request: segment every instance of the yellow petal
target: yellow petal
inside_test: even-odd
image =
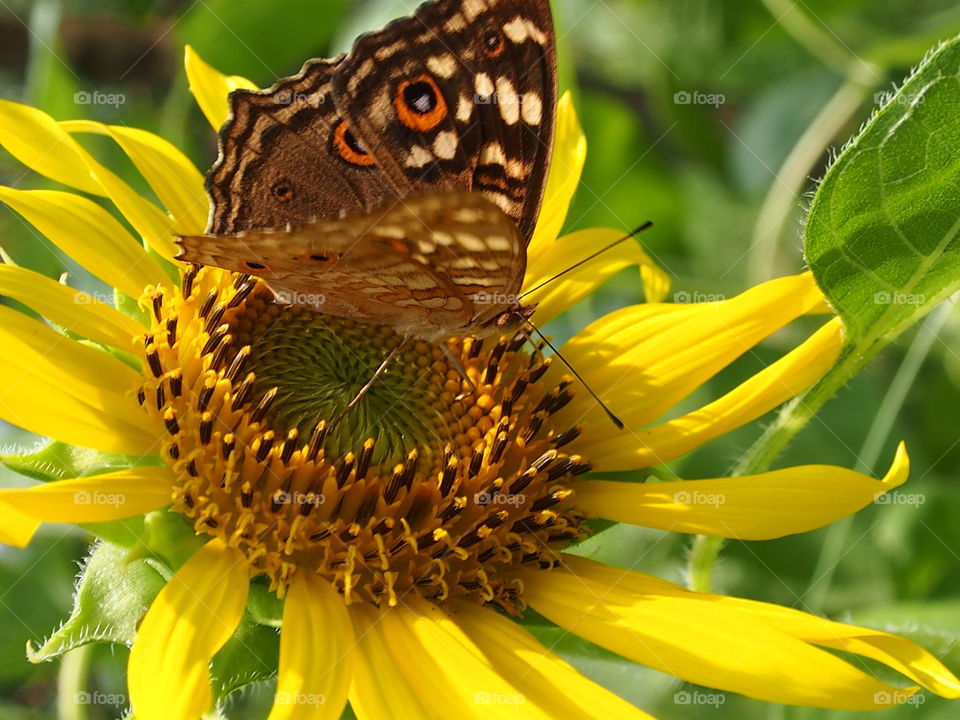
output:
[[[561,352],[631,430],[638,430],[655,420],[764,338],[820,303],[822,296],[809,273],[770,281],[725,301],[683,305],[646,304],[624,308],[596,321],[566,344]],[[609,422],[585,392],[579,392],[575,400],[557,414],[557,422],[562,425],[572,425],[586,420],[586,430],[578,441],[583,448],[611,433]],[[565,369],[556,362],[550,372],[561,376]]]
[[[102,351],[65,337],[47,326],[12,309],[0,306],[0,346],[5,350],[0,365],[0,418],[25,429],[75,445],[111,452],[142,455],[156,452],[158,432],[137,405],[134,394],[142,378],[136,371]]]
[[[64,184],[89,193],[103,195],[103,190],[98,180],[92,175],[84,157],[86,153],[75,140],[61,130],[50,116],[32,107],[0,99],[0,144],[18,160],[40,174]]]
[[[176,254],[176,247],[173,241],[173,222],[160,209],[140,196],[118,177],[95,160],[57,123],[46,114],[34,108],[0,100],[0,141],[19,161],[39,173],[76,189],[110,198],[121,212],[154,250],[168,259]]]
[[[566,91],[558,102],[554,146],[543,203],[536,228],[528,248],[528,257],[535,259],[555,241],[562,229],[573,197],[579,183],[586,156],[587,142],[576,114],[571,93]]]
[[[155,599],[138,629],[128,662],[128,683],[132,708],[138,720],[195,720],[210,709],[212,697],[208,667],[210,660],[232,635],[238,625],[245,607],[249,580],[249,570],[245,560],[237,551],[227,547],[218,539],[214,539],[197,551],[170,580]]]
[[[527,701],[521,691],[509,680],[502,676],[489,660],[450,618],[446,613],[434,604],[408,596],[398,606],[382,611],[371,632],[383,635],[388,653],[377,656],[376,661],[388,666],[385,671],[404,677],[419,699],[418,707],[426,711],[426,717],[547,719],[557,716]],[[376,716],[364,713],[356,706],[358,718],[365,720]],[[392,708],[404,707],[397,699],[393,701]],[[411,717],[422,717],[419,710]]]
[[[837,623],[790,608],[747,600],[723,597],[720,601],[732,609],[760,618],[780,631],[813,644],[868,657],[885,664],[938,695],[953,699],[960,698],[960,680],[931,654],[908,639],[873,629]],[[901,703],[904,698],[902,691],[899,694]]]
[[[127,315],[83,292],[75,290],[31,270],[11,265],[0,265],[0,294],[17,300],[63,328],[93,341],[125,350],[130,350],[135,336],[143,333],[144,328]]]
[[[394,716],[398,708],[403,708],[403,720],[433,720],[437,717],[429,711],[417,688],[417,683],[412,684],[404,672],[403,655],[400,659],[393,658],[393,651],[387,641],[387,632],[381,621],[383,611],[365,603],[357,603],[348,607],[357,643],[355,650],[356,664],[349,693],[350,705],[359,720],[380,720]]]
[[[269,720],[320,720],[324,718],[339,719],[343,710],[353,673],[355,639],[343,597],[325,580],[301,571],[295,575],[287,594],[284,608],[277,689]]]
[[[622,269],[634,265],[639,267],[648,302],[658,302],[664,289],[669,287],[667,276],[641,248],[635,240],[628,240],[560,277],[554,280],[557,275],[569,269],[581,260],[624,237],[624,231],[609,229],[591,229],[573,233],[549,245],[531,261],[526,273],[523,290],[524,294],[546,282],[546,284],[523,298],[524,304],[537,303],[537,308],[534,320],[541,325],[590,295],[605,282]],[[658,293],[654,298],[649,292]]]
[[[0,198],[20,214],[64,252],[100,279],[134,298],[139,298],[146,286],[160,281],[165,275],[159,266],[113,216],[91,200],[73,193],[47,190],[24,191],[0,186]]]
[[[876,709],[905,699],[918,688],[899,690],[873,678],[852,665],[792,634],[789,624],[775,625],[762,613],[746,609],[736,612],[723,596],[694,593],[658,578],[610,567],[582,558],[564,555],[565,571],[524,573],[525,597],[533,608],[563,628],[627,658],[694,683],[738,693],[765,701],[851,710]],[[911,652],[898,659],[906,660],[923,652],[909,642]],[[825,622],[843,636],[842,625]]]
[[[611,481],[586,481],[577,486],[577,508],[591,516],[666,530],[752,540],[771,539],[818,528],[854,513],[905,482],[909,473],[909,462],[905,447],[901,444],[890,470],[881,481],[857,472],[833,466],[819,465],[800,466],[751,476],[728,478],[641,484]]]
[[[0,527],[0,542],[24,548],[41,522],[72,523],[104,522],[143,514],[167,506],[172,500],[173,479],[169,469],[164,467],[139,467],[88,477],[56,481],[27,488],[0,490],[0,507],[4,520]],[[13,523],[7,522],[11,514],[17,520]]]
[[[555,717],[569,719],[614,718],[626,720],[651,720],[650,716],[587,678],[563,660],[552,653],[520,626],[499,614],[488,609],[469,603],[462,603],[450,616],[462,629],[501,674],[512,679],[523,693],[525,703],[539,707],[550,708]]]
[[[202,111],[214,130],[219,130],[229,117],[228,94],[236,89],[245,89],[256,90],[257,86],[247,79],[237,76],[227,76],[221,73],[202,60],[193,48],[188,45],[185,48],[185,67],[190,89]]]
[[[593,435],[585,442],[581,440],[571,450],[589,455],[598,471],[626,470],[647,467],[668,462],[713,439],[751,422],[805,390],[822,377],[835,362],[843,346],[843,326],[840,318],[833,318],[798,347],[718,399],[698,409],[674,419],[633,433],[607,433],[603,435]]]
[[[83,132],[107,135],[116,141],[128,156],[173,217],[177,234],[198,234],[205,230],[208,212],[208,201],[204,186],[203,176],[184,154],[169,142],[158,136],[139,129],[120,126],[111,126],[91,121],[60,122],[60,127],[68,132]]]

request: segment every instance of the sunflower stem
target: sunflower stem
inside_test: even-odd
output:
[[[83,645],[65,654],[61,662],[57,678],[57,717],[61,720],[89,720],[89,703],[83,702],[83,698],[88,696],[86,688],[90,673],[92,645]]]

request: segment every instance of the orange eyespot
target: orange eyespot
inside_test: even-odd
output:
[[[440,90],[433,78],[426,74],[422,74],[414,78],[405,80],[398,85],[394,98],[394,105],[399,119],[406,127],[419,132],[429,132],[438,127],[448,117],[448,107]]]
[[[484,51],[489,57],[494,58],[499,56],[506,50],[506,43],[502,33],[497,30],[490,30],[483,38],[482,43]]]
[[[341,120],[334,129],[332,141],[337,154],[345,161],[355,166],[368,167],[375,164],[374,158],[352,132],[348,123]]]
[[[282,179],[274,183],[270,190],[272,195],[279,203],[285,203],[293,200],[295,196],[295,192],[291,184],[286,179]]]

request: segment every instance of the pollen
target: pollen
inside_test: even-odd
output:
[[[585,534],[573,501],[578,476],[590,469],[588,461],[562,451],[580,432],[578,427],[557,428],[551,417],[573,398],[569,378],[549,387],[543,379],[551,361],[526,336],[448,339],[449,354],[429,342],[408,343],[356,407],[343,412],[383,360],[403,339],[391,329],[324,315],[315,309],[279,304],[261,280],[212,268],[187,267],[179,287],[147,290],[153,323],[142,343],[146,374],[137,396],[144,411],[156,417],[166,433],[162,454],[177,476],[172,510],[187,517],[197,533],[217,537],[245,554],[254,575],[264,575],[281,596],[296,572],[316,573],[334,584],[347,601],[394,605],[408,591],[438,602],[454,599],[494,602],[513,614],[525,608],[517,569],[555,567],[557,551]]]

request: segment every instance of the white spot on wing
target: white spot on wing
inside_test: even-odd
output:
[[[451,131],[443,131],[438,134],[433,144],[433,152],[439,158],[448,160],[453,158],[456,154],[458,145],[458,139],[456,134]]]
[[[487,73],[478,73],[475,77],[475,90],[478,97],[483,98],[490,98],[495,91],[494,85],[490,77]]]
[[[434,158],[432,154],[426,149],[418,145],[414,145],[411,149],[405,163],[406,166],[412,168],[421,168],[432,162]]]
[[[512,82],[507,78],[503,76],[498,76],[496,84],[497,101],[501,116],[507,125],[514,125],[519,121],[520,115],[520,99]]]
[[[447,53],[442,55],[430,57],[427,61],[427,67],[434,74],[444,78],[450,78],[457,72],[458,66],[457,62],[453,55]]]
[[[521,108],[523,119],[528,125],[537,126],[541,124],[543,111],[541,98],[536,92],[526,92],[522,98]]]
[[[459,97],[456,118],[460,123],[468,123],[473,113],[473,99],[466,95],[462,94]]]

